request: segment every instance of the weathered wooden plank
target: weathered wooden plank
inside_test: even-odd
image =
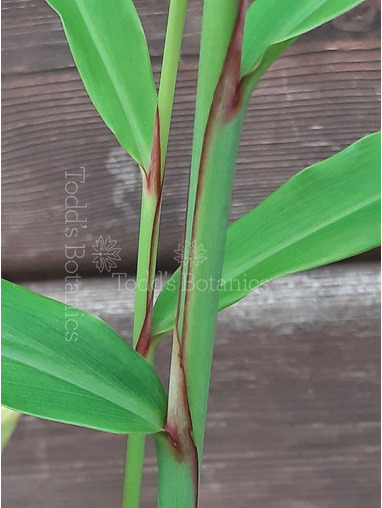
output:
[[[47,5],[44,0],[4,0],[2,4],[4,18],[2,39],[3,45],[6,49],[3,62],[3,70],[7,73],[25,73],[56,70],[74,66],[61,26],[58,16]],[[160,59],[162,54],[167,15],[168,4],[167,0],[139,0],[135,2],[147,38],[151,56],[155,60]],[[183,56],[193,56],[197,54],[198,50],[202,5],[200,0],[190,0],[189,5],[182,51]]]
[[[83,165],[86,169],[86,182],[78,193],[87,222],[79,241],[87,250],[80,264],[81,273],[96,273],[92,261],[92,245],[99,236],[112,236],[121,248],[121,269],[132,271],[135,263],[138,228],[140,185],[138,172],[96,113],[78,78],[57,17],[42,0],[4,0],[3,67],[3,257],[5,273],[11,278],[21,274],[25,277],[59,275],[64,272],[66,239],[64,219],[65,171],[78,171]],[[231,219],[236,219],[257,204],[288,178],[304,167],[343,148],[358,138],[379,128],[379,28],[374,16],[376,8],[372,3],[366,13],[359,13],[357,24],[350,18],[324,27],[302,38],[272,69],[258,87],[249,110],[239,156]],[[177,93],[168,160],[160,247],[159,266],[165,269],[174,266],[174,252],[182,236],[190,153],[197,64],[198,23],[200,16],[200,1],[191,2]],[[156,77],[158,73],[165,18],[166,1],[141,0],[138,5],[150,42]],[[360,26],[364,32],[355,32]]]
[[[74,65],[64,37],[58,17],[46,4],[44,0],[3,0],[2,4],[3,18],[3,27],[2,40],[4,49],[3,70],[7,74],[36,72],[63,69]],[[135,3],[147,38],[151,56],[154,60],[161,59],[167,16],[168,0],[137,0]],[[334,22],[336,28],[345,34],[362,33],[366,35],[376,26],[380,6],[378,0],[367,0],[364,6],[359,7],[351,13]],[[202,0],[189,0],[182,48],[182,57],[198,55],[202,7]]]
[[[360,263],[334,266],[276,280],[220,314],[217,334],[208,419],[201,499],[201,507],[222,508],[252,508],[256,506],[278,508],[344,508],[377,507],[379,503],[379,371],[380,362],[379,327],[380,320],[379,271],[375,264]],[[60,508],[66,506],[103,508],[120,506],[125,438],[24,416],[3,456],[3,506],[11,508]],[[127,338],[131,334],[133,301],[132,278],[128,286],[130,290],[118,291],[117,279],[108,278],[82,280],[79,295],[79,306],[100,315]],[[155,506],[156,476],[154,452],[150,443],[147,455],[142,506]],[[64,281],[29,283],[30,288],[56,298],[64,299]],[[166,339],[159,350],[158,368],[165,383],[167,377],[170,340]]]

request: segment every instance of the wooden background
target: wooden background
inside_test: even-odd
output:
[[[76,171],[85,166],[87,180],[78,193],[81,204],[86,205],[87,227],[80,240],[86,244],[86,254],[80,265],[81,274],[96,272],[92,259],[92,245],[100,235],[112,237],[121,249],[121,269],[132,272],[135,267],[140,195],[140,177],[134,164],[123,151],[98,116],[84,90],[74,65],[57,16],[42,0],[3,0],[3,273],[13,279],[58,276],[63,275],[65,260],[65,227],[64,223],[65,171]],[[264,77],[253,97],[245,126],[238,163],[231,218],[235,220],[255,206],[291,176],[308,165],[325,158],[379,127],[379,47],[378,2],[372,1],[358,8],[356,12],[302,37]],[[174,252],[182,238],[194,107],[201,1],[193,0],[190,4],[178,84],[169,150],[160,244],[159,268],[174,268]],[[137,4],[149,41],[154,70],[158,77],[164,29],[166,0],[137,0]]]
[[[379,508],[379,437],[379,402],[380,328],[379,269],[372,263],[348,263],[275,280],[219,315],[205,445],[205,460],[202,472],[201,508]],[[3,508],[120,508],[125,446],[124,437],[23,416],[3,456],[2,472]],[[83,280],[79,297],[80,307],[99,315],[124,336],[130,336],[132,326],[133,292],[116,291],[116,281],[110,278]],[[150,440],[144,469],[143,508],[156,507],[156,481],[155,454]],[[63,299],[64,281],[29,283],[31,289],[57,299]],[[169,335],[159,348],[158,369],[165,383],[168,375]]]
[[[320,269],[275,280],[219,315],[202,476],[201,508],[379,508],[379,360],[380,356],[379,337],[379,269],[372,263],[356,263]],[[118,508],[120,504],[125,446],[123,437],[23,416],[3,456],[3,508]],[[132,326],[133,293],[116,291],[116,280],[94,278],[83,281],[79,297],[80,307],[99,315],[124,336],[129,336]],[[155,507],[156,485],[155,454],[150,441],[144,470],[143,508]],[[63,299],[64,281],[30,283],[29,288],[57,299]],[[166,383],[171,340],[169,336],[159,349],[158,368]]]
[[[380,505],[379,474],[379,322],[379,265],[373,256],[277,280],[219,315],[206,440],[201,507],[220,508],[375,508]],[[3,0],[3,275],[59,300],[64,300],[65,235],[64,230],[65,171],[86,167],[86,181],[77,195],[86,206],[87,227],[81,239],[86,245],[86,257],[80,262],[81,286],[79,306],[99,315],[125,337],[131,337],[133,302],[132,293],[119,292],[112,277],[99,277],[92,259],[92,245],[101,234],[117,241],[122,253],[118,271],[134,273],[136,255],[140,192],[139,173],[98,116],[86,94],[75,69],[58,18],[42,0]],[[241,217],[297,171],[340,150],[362,136],[379,129],[380,57],[379,1],[370,0],[351,13],[303,37],[269,70],[253,97],[244,129],[233,198],[231,221]],[[23,416],[3,458],[3,505],[7,508],[99,508],[120,506],[125,438]],[[195,93],[201,0],[190,0],[169,150],[158,269],[165,272],[175,267],[175,250],[182,239]],[[166,0],[136,0],[148,38],[156,79],[159,73],[165,22]],[[145,470],[143,507],[155,506],[155,464],[153,448],[149,444]],[[168,371],[167,356],[170,340],[166,340],[157,363],[165,383]]]

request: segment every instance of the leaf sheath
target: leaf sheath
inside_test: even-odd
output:
[[[380,133],[375,133],[362,139],[330,158],[307,168],[289,180],[257,207],[237,221],[228,228],[219,298],[219,310],[228,307],[265,282],[290,273],[313,268],[361,253],[380,244]],[[152,331],[159,336],[173,327],[176,310],[176,297],[179,284],[179,269],[166,285],[154,306]]]

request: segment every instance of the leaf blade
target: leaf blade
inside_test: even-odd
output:
[[[262,283],[290,273],[313,268],[358,254],[377,246],[380,242],[380,221],[379,217],[380,203],[380,133],[375,133],[360,140],[332,157],[305,169],[289,180],[257,207],[228,228],[222,279],[226,281],[219,294],[219,310],[223,309],[239,300]],[[153,311],[153,333],[160,335],[173,327],[179,274],[177,270],[159,296]],[[329,198],[316,192],[321,188],[330,189]],[[339,196],[346,190],[347,198],[341,202]],[[232,281],[237,281],[241,290],[233,288]],[[308,238],[313,238],[314,242],[310,246]],[[329,214],[335,214],[336,222]],[[291,220],[293,225],[291,234]]]
[[[152,142],[157,97],[147,45],[140,21],[132,0],[115,0],[111,3],[104,0],[45,0],[58,13],[61,18],[72,54],[86,89],[94,105],[103,119],[120,143],[133,158],[146,169],[148,169]]]
[[[331,20],[361,3],[364,0],[304,0],[304,2],[297,0],[256,0],[248,10],[245,25],[241,70],[242,76],[249,74],[255,69],[265,53],[271,46],[299,36]]]
[[[2,281],[3,298],[2,303],[3,320],[2,327],[2,393],[4,405],[22,412],[62,422],[80,425],[115,433],[158,432],[163,428],[166,411],[166,397],[161,384],[152,367],[101,320],[91,315],[36,294],[7,281]],[[77,333],[77,340],[73,340],[73,333]]]

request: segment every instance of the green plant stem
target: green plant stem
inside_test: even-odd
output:
[[[128,436],[126,461],[123,492],[123,508],[128,508],[139,507],[141,489],[143,466],[145,443],[145,436],[136,434]]]
[[[142,198],[141,217],[136,285],[135,308],[133,338],[133,344],[136,348],[142,329],[153,288],[155,274],[155,270],[150,270],[150,268],[156,261],[156,247],[155,250],[155,259],[150,255],[151,247],[151,241],[154,227],[155,217],[156,202],[146,191],[143,184]],[[125,472],[123,494],[123,508],[139,508],[145,444],[145,436],[136,434],[128,436],[127,445]]]
[[[133,344],[136,348],[147,313],[148,307],[152,302],[157,254],[161,193],[154,196],[148,194],[143,182],[139,246],[138,251],[137,281],[135,305]],[[158,98],[158,110],[160,122],[160,185],[162,185],[164,173],[176,80],[187,5],[187,0],[172,0],[170,4]],[[144,435],[132,435],[128,438],[123,496],[123,508],[138,508],[140,496],[144,457],[145,439]],[[149,361],[154,364],[155,349],[151,348]]]
[[[123,508],[139,508],[141,488],[143,468],[145,444],[145,434],[131,434],[128,438],[127,442],[126,459],[123,492]],[[149,362],[149,363],[153,365],[156,351],[156,346],[154,346],[146,358]]]
[[[187,220],[186,237],[191,239],[190,245],[202,245],[207,257],[204,263],[198,264],[191,249],[182,266],[181,284],[183,297],[178,303],[178,317],[175,327],[180,338],[189,407],[192,423],[192,435],[197,450],[199,471],[201,466],[202,452],[215,327],[218,308],[218,282],[221,276],[225,240],[237,154],[242,126],[248,98],[241,83],[239,72],[246,2],[242,1],[226,4],[231,8],[235,5],[236,13],[232,30],[225,33],[229,42],[218,84],[215,90],[207,124],[196,179],[196,189],[188,195],[195,202],[189,209]],[[170,396],[169,401],[169,413],[173,403]],[[203,285],[207,282],[207,288]]]
[[[154,230],[156,226],[156,209],[158,205],[156,197],[147,192],[143,182],[139,241],[137,269],[136,281],[135,304],[133,336],[133,346],[136,348],[142,329],[150,299],[153,293],[155,277],[155,269],[158,238],[156,234],[153,243],[152,239]]]
[[[192,150],[191,167],[188,194],[185,239],[184,265],[187,265],[189,256],[188,248],[191,243],[192,225],[195,206],[201,155],[205,137],[206,128],[216,88],[221,75],[237,14],[238,6],[237,0],[203,0],[203,12],[199,63],[198,68],[198,77]],[[186,292],[182,290],[180,296],[181,301],[179,307],[178,332],[180,338],[183,319],[183,309]],[[183,271],[182,284],[186,284],[185,271]]]
[[[221,275],[225,240],[236,159],[242,125],[248,97],[244,92],[239,76],[242,36],[244,27],[245,1],[227,0],[221,8],[227,16],[227,29],[219,42],[221,57],[220,77],[211,98],[212,104],[207,119],[200,112],[196,122],[194,142],[198,139],[198,131],[204,131],[202,149],[193,156],[197,158],[192,165],[186,228],[187,255],[182,261],[180,290],[173,342],[167,422],[165,429],[168,435],[167,447],[157,445],[159,473],[159,508],[178,508],[179,504],[179,491],[188,492],[187,504],[182,500],[184,507],[197,506],[199,479],[215,325],[218,308],[218,292],[216,284]],[[213,20],[219,11],[217,3],[205,1],[203,28],[213,26]],[[201,265],[195,260],[191,245],[201,246],[206,250],[207,258]],[[208,80],[208,67],[205,67],[204,75],[199,78],[198,90],[206,100],[203,80]],[[211,41],[204,30],[202,36],[202,54],[207,40],[207,49]],[[171,488],[171,476],[176,478],[178,491]],[[209,282],[215,287],[199,287],[195,284]],[[215,56],[212,50],[210,56]],[[205,24],[208,19],[211,23]]]
[[[180,460],[178,454],[174,449],[168,434],[164,432],[154,434],[154,438],[158,461],[158,508],[195,508],[196,504],[195,493],[195,482],[193,473],[188,461]]]
[[[161,74],[158,97],[158,105],[160,120],[161,157],[162,175],[163,174],[166,156],[174,96],[179,59],[187,6],[187,0],[172,0],[169,7],[168,19],[164,49]]]
[[[158,508],[193,508],[197,506],[198,494],[198,457],[192,434],[192,428],[182,358],[181,345],[175,329],[172,351],[169,390],[169,400],[171,404],[168,409],[165,431],[154,435],[158,462]]]

